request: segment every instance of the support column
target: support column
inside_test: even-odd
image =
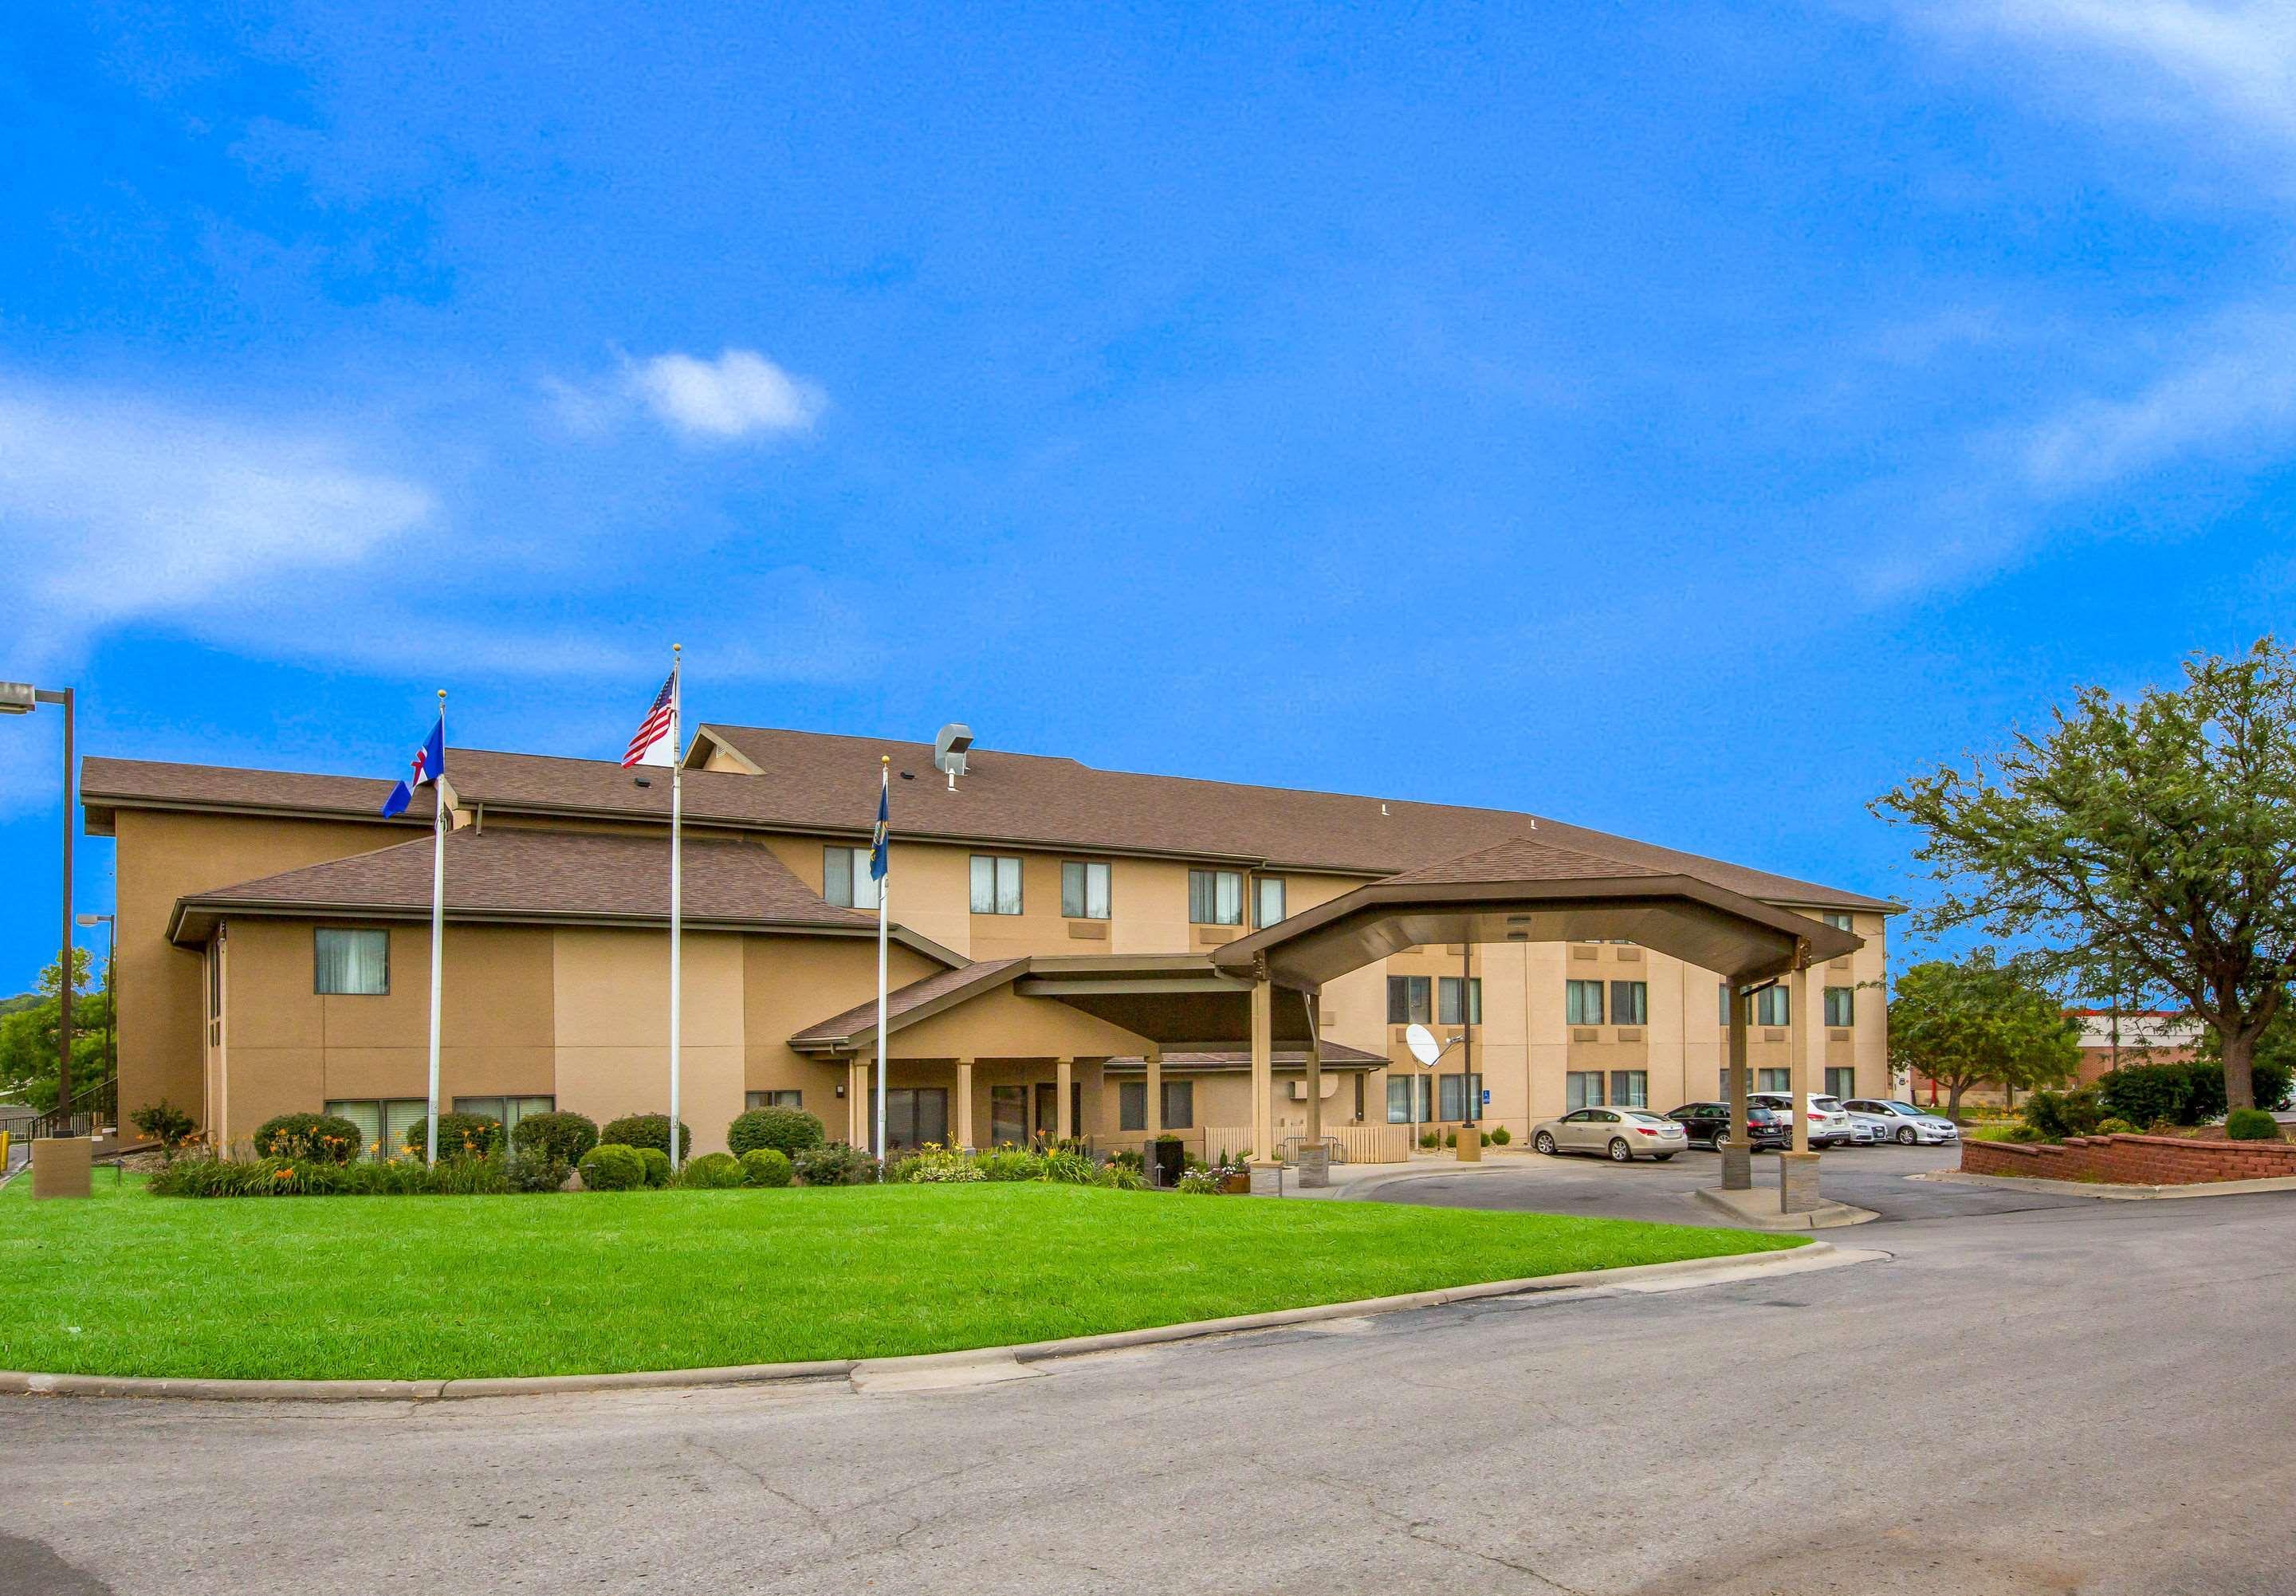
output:
[[[1302,994],[1302,1000],[1307,1019],[1308,1035],[1303,1072],[1307,1101],[1306,1134],[1298,1158],[1299,1183],[1302,1188],[1328,1186],[1328,1155],[1323,1143],[1322,1073],[1320,1045],[1320,999],[1318,994]]]
[[[1147,1139],[1152,1142],[1164,1131],[1164,1108],[1162,1095],[1161,1056],[1160,1048],[1151,1047],[1144,1052],[1144,1087],[1146,1097],[1144,1121]]]
[[[1780,1205],[1782,1213],[1808,1212],[1819,1203],[1818,1155],[1809,1150],[1808,1135],[1809,1057],[1813,1035],[1823,1036],[1816,1024],[1817,985],[1807,969],[1794,970],[1791,978],[1792,1028],[1790,1032],[1789,1084],[1793,1129],[1791,1152],[1780,1153]]]
[[[1076,1135],[1072,1106],[1074,1071],[1074,1060],[1064,1056],[1056,1060],[1056,1094],[1055,1138],[1064,1142]]]
[[[1729,994],[1727,1048],[1730,1143],[1722,1155],[1723,1191],[1751,1191],[1751,1141],[1749,1111],[1750,1089],[1748,1010],[1751,1000],[1734,979],[1726,984]]]
[[[961,1150],[971,1150],[974,1145],[973,1092],[973,1060],[967,1058],[955,1060],[955,1101],[953,1130],[955,1147]]]
[[[1273,1129],[1272,1073],[1273,985],[1262,970],[1251,988],[1250,1022],[1251,1130],[1253,1149],[1250,1158],[1252,1194],[1280,1194],[1282,1166],[1276,1156]]]
[[[870,1080],[870,1064],[857,1054],[848,1062],[847,1110],[848,1116],[847,1140],[849,1145],[865,1149],[870,1145],[871,1135],[867,1110]]]

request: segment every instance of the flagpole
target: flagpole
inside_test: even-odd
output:
[[[684,1150],[679,1136],[682,889],[682,645],[674,643],[669,734],[673,775],[671,831],[672,850],[670,869],[669,1110],[668,1136],[672,1169],[681,1166]]]
[[[439,689],[439,733],[441,770],[430,773],[434,799],[434,857],[430,942],[430,982],[429,1019],[429,1069],[427,1107],[426,1161],[435,1166],[438,1155],[438,1104],[440,1079],[441,1007],[443,954],[443,873],[447,809],[443,782],[444,721],[447,692]]]
[[[878,999],[878,1021],[876,1030],[876,1076],[874,1098],[875,1150],[879,1161],[879,1180],[883,1180],[883,1162],[889,1151],[886,1142],[887,1097],[886,1031],[887,1027],[888,926],[888,905],[890,892],[890,840],[888,836],[885,874],[878,880],[877,995]],[[890,806],[890,756],[881,756],[881,811]]]

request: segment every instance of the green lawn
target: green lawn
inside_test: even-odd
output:
[[[94,1201],[30,1201],[22,1179],[0,1196],[0,1369],[184,1377],[438,1378],[610,1371],[914,1354],[1055,1338],[1573,1270],[1764,1251],[1799,1244],[1792,1239],[1729,1230],[1384,1205],[1191,1197],[1031,1183],[469,1198],[156,1199],[102,1175]]]

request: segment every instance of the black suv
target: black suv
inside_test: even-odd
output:
[[[1720,1150],[1728,1144],[1732,1134],[1728,1104],[1713,1101],[1688,1103],[1671,1111],[1667,1117],[1682,1125],[1692,1144]],[[1792,1142],[1792,1125],[1788,1116],[1784,1112],[1758,1106],[1749,1106],[1750,1141],[1753,1149],[1787,1147]]]

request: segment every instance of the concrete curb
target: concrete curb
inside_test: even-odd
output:
[[[1005,1362],[1030,1363],[1340,1319],[1437,1307],[1460,1302],[1603,1288],[1647,1290],[1739,1280],[1768,1273],[1801,1273],[1868,1261],[1882,1254],[1839,1251],[1827,1242],[1770,1252],[1568,1273],[1010,1346],[873,1360],[832,1360],[603,1374],[427,1380],[203,1379],[0,1371],[0,1395],[223,1401],[397,1402],[416,1404],[492,1397],[778,1383],[853,1377],[857,1371],[889,1387],[911,1383],[890,1379]]]
[[[2013,1191],[2039,1191],[2111,1201],[2171,1199],[2296,1191],[2296,1177],[2267,1177],[2226,1182],[2198,1183],[2178,1185],[2122,1185],[2032,1177],[1989,1175],[1956,1171],[1935,1171],[1905,1178]]]
[[[1708,1188],[1700,1188],[1691,1194],[1699,1204],[1730,1217],[1736,1225],[1772,1233],[1794,1233],[1823,1229],[1841,1228],[1874,1222],[1881,1216],[1878,1212],[1825,1199],[1816,1210],[1791,1215],[1781,1212],[1749,1212],[1725,1194]]]

